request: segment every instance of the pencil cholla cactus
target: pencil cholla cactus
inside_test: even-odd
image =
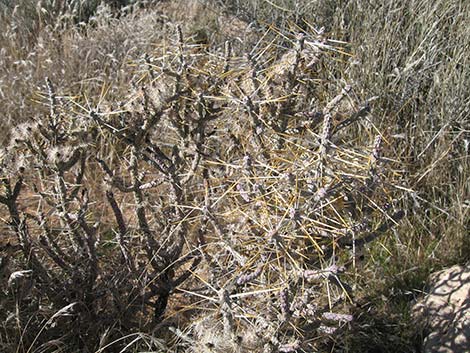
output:
[[[52,80],[46,80],[45,95],[48,114],[18,128],[7,151],[0,158],[0,201],[9,213],[8,226],[23,255],[16,261],[31,270],[18,272],[10,281],[16,297],[23,299],[34,281],[32,294],[42,306],[30,318],[39,328],[45,316],[51,324],[23,339],[34,345],[46,343],[47,332],[81,342],[84,351],[97,351],[114,339],[122,350],[131,341],[124,335],[139,330],[167,338],[173,350],[184,349],[199,352],[290,352],[315,349],[314,342],[353,321],[348,305],[353,299],[352,288],[343,278],[359,250],[395,224],[403,214],[393,208],[392,172],[381,162],[380,140],[368,126],[362,126],[364,140],[350,141],[348,131],[370,112],[369,101],[357,102],[353,87],[342,82],[332,82],[329,95],[318,95],[316,88],[324,62],[334,50],[320,32],[266,34],[249,53],[236,53],[228,43],[224,48],[208,48],[187,39],[181,27],[175,25],[174,36],[136,64],[136,78],[128,96],[118,102],[105,102],[93,108],[56,94]],[[31,309],[19,300],[22,311]]]

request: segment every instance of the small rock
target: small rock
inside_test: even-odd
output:
[[[416,321],[418,328],[421,329],[425,336],[423,350],[424,353],[462,353],[470,351],[470,266],[461,266],[457,265],[450,268],[435,273],[430,276],[429,285],[429,293],[413,307],[413,315]]]

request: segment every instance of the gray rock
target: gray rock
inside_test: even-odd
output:
[[[470,352],[470,266],[460,266],[458,265],[438,272],[431,275],[429,281],[429,293],[413,307],[413,315],[416,321],[418,329],[422,330],[425,336],[423,352],[428,353],[466,353]]]

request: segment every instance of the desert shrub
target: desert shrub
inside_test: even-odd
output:
[[[175,27],[174,39],[164,42],[138,64],[132,93],[123,100],[98,100],[94,104],[78,97],[60,95],[48,78],[45,92],[47,112],[15,128],[9,146],[1,153],[1,200],[12,243],[1,261],[8,287],[1,293],[2,319],[0,339],[6,348],[22,352],[58,350],[71,352],[124,351],[138,346],[159,351],[282,352],[309,351],[353,320],[348,309],[355,296],[347,275],[355,272],[355,262],[360,250],[398,222],[404,213],[396,207],[395,162],[383,156],[382,147],[387,134],[377,130],[367,118],[373,101],[358,98],[353,87],[340,80],[328,82],[322,71],[340,50],[317,30],[267,33],[248,53],[234,53],[230,45],[210,47],[184,38],[181,27]],[[351,130],[360,137],[352,141]],[[283,49],[287,37],[290,47]]]

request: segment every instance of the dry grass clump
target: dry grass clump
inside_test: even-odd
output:
[[[2,106],[1,123],[5,128],[0,137],[0,144],[6,143],[9,129],[27,120],[37,113],[37,109],[32,102],[41,99],[35,94],[39,90],[43,90],[44,77],[49,77],[63,95],[80,92],[89,98],[105,95],[110,99],[114,96],[122,96],[133,74],[127,63],[139,59],[152,48],[154,42],[165,36],[165,23],[168,19],[154,8],[144,11],[137,5],[124,7],[120,11],[103,3],[89,1],[43,1],[23,0],[9,6],[0,4],[0,21],[2,30],[0,34],[0,102]]]
[[[309,31],[268,33],[245,55],[233,51],[229,41],[222,47],[208,47],[184,37],[180,26],[173,27],[176,39],[165,42],[139,64],[132,94],[122,101],[92,102],[58,95],[52,80],[45,81],[48,112],[16,128],[10,144],[1,154],[1,197],[12,242],[2,263],[9,257],[10,285],[1,298],[3,324],[0,335],[3,346],[21,352],[52,351],[88,352],[130,350],[137,346],[158,351],[232,352],[281,352],[310,351],[354,319],[348,309],[354,301],[353,285],[344,278],[344,273],[354,273],[356,257],[362,248],[398,222],[404,213],[396,207],[394,162],[382,154],[387,138],[368,121],[370,101],[358,101],[353,86],[324,82],[323,69],[339,49],[311,26]],[[351,141],[350,130],[361,131],[361,138]],[[288,42],[291,46],[284,50],[280,44]]]

